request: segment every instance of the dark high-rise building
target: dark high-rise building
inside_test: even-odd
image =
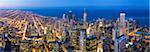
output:
[[[86,38],[86,50],[92,52],[96,52],[97,46],[98,48],[97,44],[97,40],[95,35],[92,35]]]
[[[69,21],[73,20],[76,21],[76,17],[74,13],[73,15],[73,11],[72,13],[71,9],[67,15],[67,19],[68,17]]]

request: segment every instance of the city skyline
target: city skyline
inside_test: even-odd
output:
[[[30,0],[0,0],[0,52],[148,52],[150,47],[150,32],[149,17],[150,19],[149,12],[149,0],[81,0]]]

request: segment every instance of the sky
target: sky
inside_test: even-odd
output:
[[[96,7],[111,8],[116,7],[120,8],[118,7],[132,8],[136,8],[145,9],[146,7],[146,10],[149,6],[149,0],[0,0],[0,8],[32,8],[37,7],[35,8],[48,7]]]

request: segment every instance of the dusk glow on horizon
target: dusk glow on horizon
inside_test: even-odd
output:
[[[141,9],[145,8],[143,9],[150,7],[148,6],[149,2],[148,0],[127,0],[129,1],[125,0],[120,0],[116,1],[112,0],[81,0],[83,1],[79,0],[0,0],[0,8],[26,8],[26,7],[30,8],[37,7],[37,8],[44,7],[81,7],[79,6],[84,7],[88,7],[86,6],[92,7],[90,6],[99,7],[105,7],[103,8],[107,7],[109,8],[113,7],[117,7],[132,8],[143,8]]]

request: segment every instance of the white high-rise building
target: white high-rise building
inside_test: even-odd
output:
[[[116,40],[117,36],[117,29],[113,28],[115,29],[112,29],[113,36],[114,44],[114,52],[118,52],[118,48],[117,39]]]
[[[127,14],[123,13],[120,13],[120,22],[122,27],[125,27],[125,15]]]
[[[126,27],[125,22],[125,16],[126,14],[122,12],[120,14],[119,27],[119,35],[121,35],[125,34],[126,30],[125,27]]]
[[[86,50],[84,49],[86,46],[86,42],[84,41],[86,37],[86,29],[81,29],[80,34],[79,40],[80,38],[79,43],[80,41],[80,47],[81,51],[79,52],[82,52]]]
[[[62,14],[64,15],[62,16],[65,21],[66,18],[66,14]]]
[[[86,19],[87,15],[86,10],[85,8],[84,11],[83,18],[84,28],[86,28]]]

